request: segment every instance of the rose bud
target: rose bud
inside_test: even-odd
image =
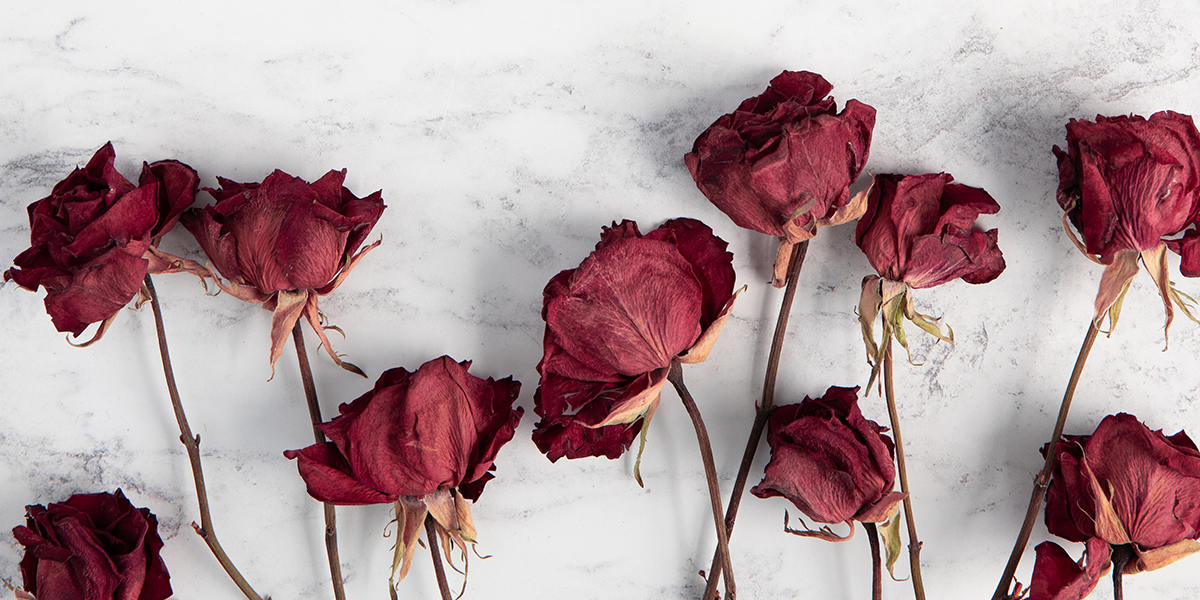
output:
[[[1059,166],[1058,202],[1064,211],[1064,228],[1080,251],[1105,267],[1096,301],[1094,322],[1098,327],[1108,315],[1111,329],[1118,319],[1121,302],[1141,260],[1156,283],[1164,303],[1168,329],[1173,318],[1172,301],[1195,321],[1181,294],[1171,284],[1166,261],[1167,247],[1183,255],[1182,274],[1189,277],[1200,276],[1200,240],[1194,230],[1178,240],[1167,240],[1195,222],[1200,202],[1200,136],[1190,116],[1167,111],[1154,114],[1148,120],[1140,116],[1097,117],[1095,122],[1071,119],[1067,126],[1067,149],[1053,148]]]
[[[941,173],[916,176],[880,175],[869,193],[866,212],[857,224],[856,242],[878,274],[863,278],[859,314],[869,358],[877,369],[891,335],[907,349],[902,325],[905,318],[941,340],[953,342],[953,331],[943,336],[936,320],[915,311],[910,290],[936,286],[959,278],[971,284],[986,283],[996,278],[1005,269],[1005,262],[997,244],[997,230],[977,231],[972,228],[979,214],[994,214],[1001,208],[988,193],[981,189],[954,183],[952,175]],[[882,311],[885,317],[883,343],[876,345],[874,338],[874,319]]]
[[[463,548],[476,539],[467,498],[475,502],[492,476],[497,450],[511,439],[524,411],[513,407],[521,385],[510,377],[501,380],[481,379],[468,373],[471,361],[457,362],[445,356],[423,364],[414,374],[397,367],[383,373],[372,390],[339,409],[340,415],[319,426],[331,441],[283,452],[288,459],[298,459],[298,468],[312,498],[337,505],[358,505],[395,503],[401,532],[396,549],[400,580],[406,575],[427,512],[437,521],[439,537],[450,537]]]
[[[1090,594],[1111,569],[1111,547],[1105,542],[1097,538],[1088,541],[1083,558],[1076,563],[1060,546],[1052,542],[1043,542],[1035,548],[1036,558],[1027,600],[1080,600]]]
[[[816,73],[785,71],[773,79],[762,95],[744,100],[733,113],[722,116],[698,137],[684,160],[700,191],[715,205],[741,227],[780,237],[781,241],[774,268],[773,285],[783,288],[793,246],[816,235],[817,227],[841,224],[860,217],[865,209],[865,193],[850,197],[849,190],[867,163],[876,110],[856,100],[849,100],[840,114],[833,99],[827,97],[833,86]]]
[[[218,273],[228,279],[228,284],[213,275],[222,290],[244,301],[263,304],[264,308],[273,312],[270,358],[272,370],[292,329],[303,314],[328,353],[339,366],[365,376],[356,366],[341,360],[326,338],[317,299],[335,290],[367,252],[379,245],[378,241],[358,251],[385,207],[379,191],[360,200],[342,185],[346,171],[331,171],[311,184],[278,170],[259,183],[242,184],[218,177],[222,189],[204,188],[218,203],[186,212],[180,221],[194,235]]]
[[[578,268],[566,270],[553,277],[544,289],[542,317],[545,321],[544,355],[538,366],[540,384],[535,397],[535,412],[540,417],[533,434],[534,443],[552,461],[593,456],[620,457],[654,414],[672,361],[692,363],[704,361],[716,340],[734,302],[732,256],[724,242],[702,223],[691,219],[672,219],[643,237],[632,220],[604,228],[599,244]]]
[[[36,595],[38,600],[162,600],[172,595],[168,572],[159,554],[163,543],[157,531],[157,518],[145,508],[134,508],[119,489],[114,493],[76,494],[63,503],[26,506],[27,524],[13,528],[13,534],[26,551],[20,566],[25,592]]]
[[[102,323],[93,338],[82,346],[90,345],[101,338],[121,308],[130,303],[141,288],[145,274],[199,269],[199,265],[157,251],[157,240],[174,226],[182,212],[193,203],[199,179],[193,168],[173,160],[145,164],[136,187],[114,168],[115,151],[109,142],[95,153],[84,168],[78,168],[54,186],[50,195],[27,206],[31,229],[31,247],[13,259],[16,267],[4,272],[4,281],[12,280],[27,290],[34,291],[40,286],[46,290],[45,307],[57,330],[78,338],[91,323]]]
[[[1126,574],[1155,570],[1200,550],[1200,452],[1184,431],[1168,437],[1159,430],[1151,431],[1131,415],[1122,413],[1105,417],[1091,436],[1066,436],[1057,443],[1058,460],[1046,497],[1045,522],[1050,533],[1078,543],[1098,538],[1113,546],[1131,544],[1135,555],[1123,569]]]

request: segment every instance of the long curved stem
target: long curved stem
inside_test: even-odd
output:
[[[426,534],[429,545],[434,567],[436,579],[439,589],[440,595],[442,600],[452,600],[452,598],[444,568],[442,562],[438,545],[438,539],[436,530],[435,521],[432,515],[427,515],[425,521]]]
[[[236,568],[218,541],[213,528],[201,464],[199,446],[200,438],[192,433],[184,411],[177,387],[170,358],[159,300],[150,275],[146,274],[144,281],[144,285],[149,295],[155,322],[159,349],[168,391],[174,413],[180,432],[180,439],[186,448],[195,484],[200,513],[200,526],[193,523],[193,527],[205,542],[228,575],[249,600],[262,600]]]
[[[917,534],[907,477],[906,465],[898,414],[894,397],[892,345],[890,336],[886,342],[883,363],[883,372],[886,401],[895,445],[897,469],[902,491],[905,495],[903,505],[909,541],[910,572],[916,599],[925,600],[925,595],[920,567],[920,559],[921,543]]]
[[[764,430],[774,406],[774,396],[781,353],[792,305],[796,294],[798,277],[804,262],[809,244],[807,240],[794,246],[787,278],[786,288],[778,316],[766,369],[761,401],[756,408],[756,414],[731,494],[725,517],[726,533],[731,536],[739,507],[747,482],[749,472]],[[714,552],[703,598],[709,600],[715,597],[723,565],[722,553],[719,548]]]
[[[871,522],[862,522],[867,534],[871,552],[872,570],[872,600],[882,600],[882,567],[880,557],[880,543],[876,524]]]
[[[1070,407],[1085,364],[1099,332],[1098,326],[1093,319],[1078,355],[1063,398],[1043,468],[1036,477],[1033,492],[1021,530],[992,599],[997,600],[1005,600],[1013,577],[1026,547],[1037,519],[1038,512],[1044,499],[1057,459],[1057,453],[1054,445],[1061,438]]]
[[[672,361],[668,375],[668,379],[676,389],[694,425],[705,471],[718,542],[718,551],[722,553],[725,587],[727,600],[736,600],[736,589],[728,546],[728,536],[724,520],[718,480],[709,437],[698,408],[683,381],[681,363]]]
[[[306,352],[300,321],[293,328],[293,340],[297,352],[300,371],[315,439],[318,444],[326,442],[326,437],[318,426],[323,423],[311,369]],[[325,532],[324,536],[334,593],[336,600],[345,600],[345,595],[338,551],[335,507],[332,503],[324,503]]]

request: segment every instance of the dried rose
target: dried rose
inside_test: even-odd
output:
[[[102,323],[93,338],[85,346],[100,339],[121,308],[130,303],[138,292],[146,274],[180,270],[185,261],[157,251],[157,240],[174,226],[182,212],[193,203],[199,179],[193,168],[173,160],[145,164],[136,187],[114,168],[115,151],[109,142],[95,153],[84,168],[76,168],[68,177],[56,184],[50,195],[27,206],[31,228],[31,247],[13,259],[17,267],[4,272],[4,281],[13,280],[22,287],[35,292],[40,285],[47,291],[45,306],[57,330],[78,337],[92,323]]]
[[[1059,546],[1052,542],[1043,542],[1035,548],[1036,558],[1027,600],[1080,600],[1090,594],[1111,569],[1111,548],[1105,541],[1093,537],[1087,544],[1084,556],[1079,562],[1075,561]]]
[[[953,342],[953,332],[943,335],[936,320],[915,311],[910,290],[931,287],[960,278],[969,283],[978,284],[992,281],[1005,269],[1005,262],[997,244],[997,230],[975,231],[972,226],[980,214],[994,214],[1001,208],[988,193],[981,189],[954,183],[952,175],[941,173],[916,176],[878,175],[868,198],[866,212],[857,224],[856,242],[878,273],[863,279],[859,315],[869,359],[878,367],[890,337],[894,336],[903,347],[908,348],[902,324],[905,318],[941,340]],[[874,342],[874,319],[881,311],[884,316],[883,344]]]
[[[1053,147],[1059,169],[1058,202],[1064,211],[1064,227],[1080,251],[1093,260],[1106,266],[1097,295],[1094,320],[1098,326],[1107,315],[1114,327],[1118,319],[1121,303],[1141,260],[1155,281],[1163,298],[1168,329],[1173,318],[1172,301],[1192,317],[1183,297],[1170,283],[1165,254],[1168,247],[1183,255],[1183,274],[1190,277],[1200,276],[1197,234],[1190,233],[1180,240],[1167,240],[1193,223],[1200,208],[1200,136],[1190,116],[1166,111],[1154,114],[1148,120],[1140,116],[1097,117],[1095,122],[1071,119],[1067,126],[1067,150]],[[1077,238],[1068,220],[1082,236],[1082,242]]]
[[[857,388],[830,387],[822,398],[806,398],[801,403],[782,406],[774,411],[768,423],[768,440],[771,450],[771,458],[762,481],[750,491],[759,498],[782,496],[790,501],[803,513],[818,522],[830,524],[855,521],[882,523],[894,515],[905,494],[893,490],[895,481],[894,447],[891,439],[881,433],[886,430],[864,417],[858,407]],[[828,527],[817,530],[787,530],[794,534],[840,542],[850,538],[836,536]]]
[[[842,224],[861,216],[865,207],[865,193],[850,198],[849,190],[867,163],[876,110],[856,100],[848,101],[840,115],[833,99],[827,97],[833,86],[817,73],[785,71],[772,80],[762,95],[743,101],[733,113],[722,116],[697,138],[685,161],[700,191],[739,226],[782,238],[774,269],[774,286],[782,288],[793,246],[816,235],[817,227]]]
[[[716,340],[734,302],[732,256],[726,249],[728,245],[701,222],[690,219],[674,219],[643,237],[632,220],[605,228],[595,250],[578,268],[566,270],[553,277],[545,288],[542,316],[545,321],[544,355],[538,367],[541,380],[535,399],[535,412],[541,418],[532,435],[537,447],[550,459],[621,455],[654,414],[671,362],[692,363],[704,361]]]
[[[362,374],[355,366],[341,360],[326,338],[317,299],[335,290],[366,253],[379,245],[379,241],[358,251],[385,207],[379,191],[361,199],[342,186],[346,171],[331,171],[311,184],[278,170],[259,183],[242,184],[218,177],[222,189],[205,188],[218,203],[185,212],[180,221],[192,233],[227,284],[213,275],[221,289],[240,299],[261,304],[273,313],[270,358],[272,368],[282,352],[286,337],[303,314],[333,360],[345,369]]]
[[[467,499],[477,500],[486,482],[493,478],[494,460],[500,447],[510,440],[525,410],[513,407],[521,385],[510,377],[498,381],[478,378],[468,373],[471,361],[457,362],[445,356],[423,364],[414,374],[398,367],[382,373],[373,390],[338,408],[341,414],[319,427],[332,441],[284,452],[288,459],[298,459],[298,467],[311,496],[320,501],[340,505],[396,503],[402,534],[397,545],[397,565],[401,580],[406,574],[426,513],[437,519],[440,535],[449,536],[462,546],[476,539]]]
[[[27,524],[13,528],[13,535],[26,551],[20,565],[25,591],[36,595],[39,600],[162,600],[172,595],[167,569],[159,555],[163,543],[157,531],[157,518],[145,508],[134,508],[119,488],[115,493],[75,494],[66,502],[26,506]]]
[[[1136,557],[1125,566],[1124,573],[1133,573],[1158,569],[1200,549],[1200,474],[1200,451],[1183,431],[1167,438],[1160,430],[1152,431],[1131,415],[1122,413],[1105,417],[1091,436],[1066,436],[1057,444],[1058,460],[1046,497],[1045,522],[1050,533],[1078,543],[1098,538],[1111,545],[1132,544]]]

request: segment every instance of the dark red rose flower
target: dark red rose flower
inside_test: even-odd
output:
[[[881,433],[886,429],[864,418],[857,404],[857,388],[830,387],[822,398],[814,399],[807,397],[800,403],[782,406],[774,411],[768,423],[768,441],[772,453],[763,480],[750,491],[759,498],[783,496],[813,520],[829,524],[856,521],[877,523],[888,520],[905,495],[893,490],[895,480],[894,447],[891,439]],[[802,535],[837,541],[843,540],[824,527],[818,531],[789,531]]]
[[[1091,436],[1067,436],[1057,443],[1058,460],[1046,497],[1045,522],[1050,533],[1072,541],[1083,542],[1098,538],[1111,545],[1131,544],[1137,556],[1126,565],[1124,573],[1132,573],[1158,569],[1200,549],[1200,465],[1200,451],[1183,431],[1167,438],[1160,430],[1152,431],[1131,415],[1123,414],[1106,416]]]
[[[691,363],[704,361],[717,338],[734,302],[732,256],[726,249],[728,245],[701,222],[690,219],[674,219],[643,237],[633,220],[605,227],[595,251],[575,269],[565,270],[551,279],[544,290],[542,315],[545,322],[544,355],[538,367],[541,380],[535,399],[535,413],[541,418],[532,436],[537,446],[553,462],[562,457],[621,456],[654,413],[672,361]]]
[[[1137,274],[1139,257],[1157,283],[1164,302],[1168,328],[1173,318],[1172,302],[1189,311],[1169,281],[1165,252],[1169,247],[1183,256],[1182,273],[1190,277],[1200,276],[1200,246],[1194,229],[1179,240],[1166,240],[1194,223],[1200,210],[1200,136],[1190,116],[1167,111],[1154,114],[1148,120],[1140,116],[1097,117],[1095,122],[1071,119],[1067,126],[1067,150],[1053,147],[1059,169],[1058,201],[1064,212],[1064,227],[1082,253],[1107,266],[1097,295],[1095,320],[1099,324],[1107,314],[1115,326],[1116,315],[1108,312],[1124,294],[1132,277]],[[1082,243],[1074,234],[1068,220],[1082,236]]]
[[[911,289],[928,288],[960,278],[969,283],[978,284],[993,281],[1005,269],[1005,262],[997,244],[997,230],[977,231],[972,228],[979,214],[994,214],[1001,208],[988,193],[981,189],[954,183],[952,175],[941,173],[916,176],[878,175],[869,194],[866,212],[859,221],[856,230],[856,242],[878,273],[863,279],[859,315],[869,359],[876,368],[872,375],[872,383],[892,335],[907,349],[907,342],[902,333],[903,320],[907,319],[941,340],[953,342],[953,331],[942,334],[936,319],[917,313],[913,306]],[[876,344],[874,338],[874,320],[881,312],[884,316],[883,344]]]
[[[20,565],[25,591],[36,595],[38,600],[162,600],[172,595],[167,569],[159,555],[163,542],[158,534],[156,517],[145,508],[134,508],[119,489],[114,493],[76,494],[63,503],[26,506],[27,524],[13,528],[13,535],[26,551]]]
[[[157,240],[174,226],[182,212],[193,203],[199,179],[193,168],[172,159],[144,165],[137,187],[114,169],[115,152],[110,142],[97,151],[84,168],[78,168],[54,187],[50,195],[27,206],[31,229],[31,247],[13,259],[17,268],[8,269],[3,277],[33,292],[40,286],[46,290],[45,306],[57,330],[78,337],[91,323],[103,323],[89,344],[99,340],[118,312],[136,296],[146,274],[181,270],[182,264],[197,265],[156,251]]]
[[[849,190],[867,163],[876,110],[856,100],[849,100],[840,114],[833,99],[827,97],[833,86],[816,73],[783,71],[761,95],[744,101],[733,113],[722,116],[697,138],[685,161],[700,191],[739,226],[782,238],[775,266],[774,286],[782,287],[793,245],[813,237],[820,226],[837,225],[859,217],[863,211],[865,194],[850,198]]]
[[[247,302],[260,303],[273,312],[270,359],[272,368],[281,353],[288,334],[302,315],[307,318],[333,360],[348,370],[362,374],[355,366],[342,362],[324,334],[317,298],[335,290],[366,253],[376,247],[379,241],[358,251],[385,208],[380,191],[359,199],[343,186],[346,170],[332,171],[311,184],[278,170],[259,183],[242,184],[218,177],[222,189],[203,188],[217,200],[217,204],[187,211],[181,219],[184,226],[192,233],[227,284],[214,277],[223,290]]]
[[[510,377],[501,380],[481,379],[468,373],[471,361],[457,362],[446,356],[425,363],[413,374],[400,367],[383,372],[372,391],[339,408],[340,415],[319,427],[331,441],[284,453],[288,459],[298,459],[298,467],[311,496],[320,501],[340,505],[396,503],[403,532],[397,552],[404,557],[403,578],[427,511],[456,542],[474,542],[474,529],[465,499],[477,500],[485,484],[492,478],[497,450],[511,439],[524,411],[513,407],[521,385]]]
[[[1036,558],[1027,600],[1080,600],[1090,594],[1111,569],[1111,549],[1108,543],[1095,537],[1088,542],[1084,557],[1076,563],[1060,546],[1052,542],[1043,542],[1035,548]]]

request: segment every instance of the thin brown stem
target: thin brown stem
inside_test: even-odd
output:
[[[1133,550],[1130,544],[1112,546],[1112,572],[1114,591],[1114,600],[1123,600],[1123,583],[1122,581],[1123,571],[1126,565],[1134,556]]]
[[[312,373],[305,347],[301,325],[299,320],[293,328],[293,339],[298,358],[300,371],[315,439],[318,444],[326,442],[326,437],[318,426],[323,422]],[[334,593],[336,600],[345,600],[345,595],[338,551],[335,506],[329,503],[324,503],[324,513],[325,529],[324,536]]]
[[[792,305],[796,294],[798,277],[804,262],[809,244],[807,240],[794,245],[788,273],[786,287],[776,324],[767,365],[761,401],[756,408],[756,414],[734,484],[726,511],[725,522],[727,533],[731,536],[739,507],[747,482],[749,472],[764,430],[774,406],[774,394],[782,349]],[[709,600],[715,597],[724,561],[718,548],[714,553],[710,568],[703,598]]]
[[[144,285],[149,295],[155,322],[159,349],[168,391],[177,424],[180,430],[180,439],[186,448],[194,480],[200,513],[200,525],[192,524],[195,531],[199,534],[228,575],[249,600],[262,600],[233,564],[217,539],[212,523],[200,458],[199,444],[201,439],[192,433],[184,411],[177,387],[169,354],[160,304],[151,277],[147,274],[144,280]]]
[[[684,384],[681,363],[672,361],[668,375],[668,379],[676,389],[693,423],[699,444],[707,482],[718,543],[718,551],[722,553],[725,587],[727,600],[736,600],[736,589],[728,546],[728,537],[724,519],[718,480],[709,437],[700,413],[691,395]]]
[[[427,515],[425,521],[426,534],[432,558],[436,579],[442,600],[452,600],[452,598],[444,568],[441,558],[438,543],[435,521],[432,515]]]
[[[895,447],[897,469],[902,491],[905,495],[903,505],[909,543],[910,574],[915,594],[917,600],[925,600],[925,595],[920,567],[921,542],[917,533],[908,483],[905,456],[894,394],[892,345],[890,336],[885,343],[886,345],[883,361],[883,370],[885,394]]]
[[[880,547],[880,543],[876,524],[871,522],[861,522],[867,533],[871,553],[872,569],[872,600],[881,600],[882,596],[882,571]]]
[[[1030,502],[1019,534],[1000,581],[991,600],[1004,600],[1007,596],[1012,579],[1029,540],[1056,463],[1057,455],[1055,445],[1062,435],[1070,407],[1086,361],[1099,332],[1097,325],[1094,320],[1090,325],[1080,350],[1063,398],[1043,467],[1036,477]]]

